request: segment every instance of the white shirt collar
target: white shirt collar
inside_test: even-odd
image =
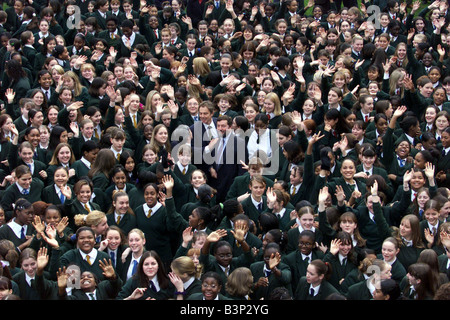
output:
[[[146,216],[151,208],[152,211],[151,215],[155,214],[159,209],[162,205],[160,202],[157,202],[154,207],[150,208],[146,203],[143,206],[144,213]]]
[[[86,260],[87,255],[89,255],[91,262],[95,261],[95,260],[97,256],[97,249],[94,248],[87,254],[80,250],[79,251],[84,261],[85,260]]]

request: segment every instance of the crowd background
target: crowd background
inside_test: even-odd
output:
[[[3,300],[134,300],[138,299],[221,300],[448,300],[450,268],[450,127],[450,15],[448,1],[377,1],[362,3],[352,0],[216,1],[206,0],[138,1],[134,0],[60,1],[4,1],[0,16],[1,113],[0,118],[0,294]],[[373,14],[370,5],[380,8]]]

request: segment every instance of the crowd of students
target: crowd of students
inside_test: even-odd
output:
[[[11,0],[0,11],[1,112],[0,117],[0,298],[7,300],[387,300],[450,300],[450,58],[450,14],[448,1],[418,2],[334,0],[282,1],[225,0],[149,1],[144,0],[46,1]],[[373,17],[369,5],[381,8]]]

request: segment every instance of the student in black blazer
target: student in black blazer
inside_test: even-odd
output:
[[[39,241],[32,235],[35,235],[36,231],[32,224],[34,221],[33,217],[34,209],[31,203],[25,199],[20,199],[15,202],[14,215],[11,220],[7,219],[7,223],[0,227],[0,240],[5,239],[12,242],[19,252],[30,246],[37,249],[39,246]]]
[[[202,285],[200,280],[195,277],[197,273],[195,264],[191,258],[187,256],[182,256],[173,260],[171,264],[171,269],[172,271],[169,275],[171,281],[175,286],[177,291],[176,298],[179,300],[188,300],[191,295],[201,293],[202,291]],[[178,277],[180,281],[176,282],[173,281]]]
[[[91,227],[83,226],[76,231],[76,240],[77,248],[69,250],[63,254],[59,248],[53,248],[52,253],[59,257],[57,260],[57,264],[50,268],[50,273],[55,272],[59,268],[67,267],[72,264],[77,265],[80,269],[81,273],[88,271],[94,274],[101,281],[105,279],[105,276],[101,267],[101,262],[107,261],[111,258],[107,253],[100,251],[95,248],[96,242],[96,236],[94,231]]]
[[[136,274],[132,277],[123,285],[121,290],[117,296],[116,300],[145,300],[148,298],[152,298],[156,300],[167,300],[173,298],[176,291],[174,286],[171,282],[165,270],[164,264],[161,260],[159,256],[154,250],[144,252],[138,265]],[[156,270],[150,272],[143,269],[144,263],[155,263],[156,262],[157,266]],[[146,291],[139,290],[135,290],[138,288],[146,288]]]
[[[364,275],[370,279],[370,281],[364,281],[358,282],[350,286],[346,294],[347,300],[372,300],[375,293],[376,287],[380,281],[391,278],[391,265],[384,261],[385,260],[365,258],[362,263],[363,265],[360,269],[364,274]],[[380,272],[373,273],[372,266],[376,268]]]
[[[127,238],[128,242],[133,244],[131,248],[130,246],[123,251],[120,257],[117,258],[122,261],[120,261],[120,271],[119,276],[122,280],[125,283],[136,274],[138,265],[142,258],[143,254],[147,251],[145,248],[145,238],[144,234],[137,228],[130,231]]]
[[[334,293],[339,293],[339,291],[331,284],[327,281],[329,280],[332,272],[330,265],[326,262],[319,259],[315,259],[308,264],[307,271],[307,275],[301,278],[297,286],[297,290],[295,291],[294,298],[296,300],[325,300],[330,295]]]
[[[41,200],[41,195],[44,185],[42,181],[38,179],[32,179],[31,173],[29,168],[25,165],[19,165],[15,170],[16,182],[9,186],[4,192],[1,197],[0,204],[4,210],[5,214],[6,221],[9,221],[13,216],[13,205],[18,199],[23,198],[27,200],[31,203]]]
[[[213,271],[209,271],[202,275],[201,280],[200,278],[202,291],[199,293],[192,294],[187,300],[233,300],[224,294],[223,293],[225,285],[222,280],[222,279],[218,273]]]
[[[307,268],[310,262],[317,259],[323,259],[324,254],[316,246],[315,235],[313,231],[308,230],[304,230],[299,237],[298,246],[296,250],[286,255],[282,255],[282,261],[290,267],[292,278],[292,289],[294,293],[296,292],[298,283],[302,277],[306,276]]]
[[[269,243],[264,250],[263,257],[263,261],[254,262],[250,266],[254,280],[254,284],[253,291],[250,296],[251,296],[252,300],[260,300],[262,299],[267,300],[274,289],[278,287],[285,287],[292,297],[292,290],[291,281],[292,277],[290,267],[282,262],[279,245],[275,243]]]
[[[349,233],[341,231],[331,243],[329,251],[325,255],[323,259],[324,262],[330,263],[332,269],[332,273],[329,281],[336,289],[340,291],[341,287],[341,281],[353,270],[357,268],[356,262],[356,258],[354,253],[352,239]]]
[[[129,198],[127,193],[121,190],[117,192],[113,191],[112,199],[112,205],[106,216],[107,218],[108,226],[112,226],[114,225],[119,227],[126,237],[130,231],[137,227],[136,217],[133,212],[129,205]]]
[[[450,186],[450,127],[448,127],[441,133],[441,139],[442,147],[441,156],[437,162],[436,171],[436,181],[439,187]]]
[[[249,267],[254,260],[251,250],[244,237],[248,230],[248,226],[246,230],[243,224],[236,223],[233,233],[236,240],[242,247],[244,253],[237,257],[233,257],[231,246],[227,241],[220,239],[227,235],[227,231],[222,229],[214,231],[208,235],[202,248],[199,260],[203,265],[205,272],[212,271],[218,273],[220,278],[222,279],[222,283],[226,284],[227,277],[233,270],[239,267]],[[226,294],[225,288],[222,287],[221,293]],[[215,244],[213,249],[211,252],[211,244]]]
[[[119,227],[114,225],[108,227],[105,236],[105,240],[100,243],[99,250],[104,252],[109,255],[113,266],[120,278],[122,274],[123,266],[122,255],[124,251],[128,248],[127,242],[127,238]]]

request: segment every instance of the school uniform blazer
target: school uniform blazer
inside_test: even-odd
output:
[[[110,279],[104,280],[99,282],[96,288],[96,300],[110,300],[115,299],[121,288],[123,283],[121,279],[117,275],[115,279]],[[62,296],[58,296],[59,300],[91,300],[88,296],[83,290],[79,289],[73,289],[71,296],[66,294]]]
[[[59,196],[56,192],[55,187],[53,184],[44,188],[42,192],[42,201],[56,205],[61,205],[64,203],[61,203]],[[74,195],[73,188],[71,185],[68,185],[72,191],[72,195]]]
[[[446,178],[444,182],[437,182],[440,187],[449,186],[450,184],[450,152],[446,152],[448,153],[444,156],[441,155],[441,156],[438,161],[436,167],[436,172],[438,172],[442,171],[446,173]],[[442,155],[442,151],[441,149],[441,153]]]
[[[327,251],[323,259],[324,262],[330,262],[332,270],[332,275],[328,281],[338,290],[342,289],[339,283],[340,280],[345,278],[352,270],[358,268],[351,260],[350,256],[347,257],[347,263],[342,266],[339,260],[338,255],[334,255]]]
[[[132,258],[132,253],[130,252],[127,256],[124,262],[121,262],[121,266],[119,276],[123,282],[124,283],[128,282],[127,281],[127,276],[128,270],[131,264]],[[121,256],[118,256],[120,261],[122,261],[121,258]],[[147,251],[144,247],[143,252]]]
[[[108,30],[104,30],[100,32],[99,31],[98,37],[102,39],[106,40],[108,47],[109,47],[113,46],[116,50],[118,49],[121,41],[122,33],[121,28],[118,27],[117,30],[117,34],[113,35],[115,36],[113,38]]]
[[[317,197],[318,193],[324,186],[328,186],[329,191],[332,196],[332,202],[335,206],[337,204],[337,200],[335,196],[336,188],[337,185],[341,186],[345,194],[347,200],[350,199],[353,191],[350,187],[342,177],[333,178],[327,182],[325,177],[317,176],[315,180],[314,190],[312,195],[310,199],[311,203],[316,204],[317,202]],[[366,187],[365,183],[361,180],[355,178],[354,181],[356,182],[358,190],[361,192],[361,197],[356,201],[356,206],[359,206],[363,200],[366,192]]]
[[[412,264],[416,263],[419,257],[421,252],[426,248],[424,247],[419,247],[400,245],[400,250],[397,256],[398,261],[399,260],[406,270],[408,270],[409,266]]]
[[[288,232],[288,239],[287,252],[288,254],[297,250],[299,241],[300,232],[298,227],[294,228],[291,228]],[[315,228],[315,242],[319,243],[323,242],[323,236],[321,231],[317,228]]]
[[[102,17],[102,15],[97,11],[99,10],[96,10],[90,15],[96,18],[98,25],[100,28],[100,29],[104,30],[108,29],[106,27],[106,18]],[[107,11],[106,14],[107,17],[109,15]]]
[[[109,260],[110,256],[106,253],[102,251],[97,250],[97,257],[90,266],[87,261],[83,259],[79,249],[72,249],[61,255],[60,249],[52,251],[56,254],[60,253],[59,267],[67,267],[72,264],[78,265],[82,274],[85,271],[89,271],[95,274],[100,281],[105,280],[105,278],[103,274],[103,270],[100,268],[99,263],[100,259],[102,262],[104,259]]]
[[[66,201],[66,205],[70,205],[71,211],[70,209],[69,223],[70,225],[70,221],[74,221],[73,220],[74,215],[78,214],[82,214],[86,215],[89,213],[81,203],[76,197],[73,197],[73,199],[69,201]],[[91,201],[89,201],[89,204],[93,211],[94,210],[101,210],[101,208],[98,204]]]
[[[230,187],[227,194],[226,199],[235,199],[240,196],[246,193],[250,193],[249,185],[250,181],[250,174],[247,172],[242,175],[238,176],[235,177],[233,182]],[[274,183],[274,181],[264,176],[263,177],[264,181],[265,180],[267,188],[268,187],[272,187]]]
[[[204,298],[203,293],[199,292],[200,293],[195,293],[189,296],[186,300],[204,300]],[[221,293],[219,293],[218,296],[218,300],[234,300]]]
[[[110,184],[110,180],[105,174],[101,172],[97,172],[92,178],[92,182],[93,182],[95,188],[98,188],[102,190],[103,191],[105,191]]]
[[[346,296],[348,300],[371,300],[374,298],[373,297],[367,286],[366,280],[352,285],[348,289]]]
[[[84,176],[87,176],[89,172],[90,168],[85,165],[81,160],[76,160],[71,166],[75,171],[75,176],[77,180]]]
[[[146,240],[146,250],[155,250],[164,262],[170,262],[172,258],[171,243],[171,239],[177,239],[178,234],[175,234],[173,226],[168,223],[166,207],[162,206],[148,218],[144,212],[143,205],[140,205],[135,211],[137,227],[144,232]]]
[[[19,291],[19,295],[22,300],[42,300],[43,297],[41,296],[39,292],[36,288],[36,282],[35,284],[36,279],[33,281],[31,287],[27,284],[25,272],[22,269],[21,271],[13,276],[12,280],[18,285]]]
[[[260,213],[258,210],[254,205],[252,201],[251,196],[250,196],[241,202],[241,204],[244,212],[248,217],[254,221],[256,226],[258,226],[259,215],[263,212],[267,210],[267,200],[265,196],[262,196],[262,202],[263,202],[262,206],[262,210]]]
[[[229,242],[231,246],[232,250],[233,256],[239,256],[244,253],[241,246],[237,244],[237,242],[230,230],[231,228],[226,231],[228,231],[228,235],[224,238],[222,239]],[[262,247],[262,240],[254,234],[250,232],[248,232],[245,238],[245,240],[250,248],[254,248],[261,249]]]
[[[428,221],[425,219],[421,221],[420,222],[420,229],[422,240],[425,246],[428,247],[428,242],[425,237],[425,229],[429,229]],[[440,237],[439,227],[444,223],[442,221],[438,221],[438,225],[436,227],[436,232],[433,243],[431,248],[436,250],[437,248],[437,242]]]
[[[287,265],[288,265],[291,271],[292,279],[292,289],[295,294],[299,282],[302,277],[306,276],[307,267],[311,261],[306,262],[306,261],[302,259],[302,254],[298,249],[288,254],[282,256],[282,262]],[[323,259],[324,255],[321,251],[317,249],[313,249],[311,255],[312,253],[312,260]]]
[[[191,179],[191,173],[197,169],[196,165],[190,164],[187,166],[187,170],[184,175],[178,166],[179,165],[175,165],[173,170],[173,174],[177,175],[178,178],[185,184],[189,184]]]
[[[225,286],[227,280],[227,276],[224,272],[214,256],[210,254],[204,255],[206,254],[201,253],[199,259],[200,263],[203,264],[204,272],[205,273],[209,271],[213,271],[219,274],[222,280],[223,286],[222,284],[222,289],[221,293],[226,295]],[[245,267],[250,268],[250,265],[254,262],[254,258],[251,250],[248,251],[242,254],[243,255],[233,257],[229,266],[229,275],[237,268],[241,267]]]
[[[331,284],[327,281],[323,280],[320,286],[319,291],[315,296],[311,296],[309,291],[310,285],[306,280],[306,275],[300,279],[297,288],[294,294],[294,300],[324,300],[330,295],[334,293],[339,293],[339,291]]]
[[[267,287],[259,287],[253,290],[250,296],[252,300],[258,300],[262,299],[267,300],[274,289],[278,287],[282,287],[286,288],[292,297],[292,290],[291,281],[292,277],[290,267],[282,262],[280,262],[277,267],[281,272],[281,277],[277,277],[272,273],[268,276],[269,284]],[[259,261],[251,264],[250,267],[253,277],[254,283],[258,282],[259,278],[267,276],[264,272],[265,261]]]
[[[10,241],[14,244],[15,248],[19,246],[28,240],[23,240],[17,236],[7,223],[0,227],[0,240],[5,239]],[[28,224],[27,226],[27,230],[26,234],[27,236],[31,236],[35,234],[36,232],[32,224]],[[35,247],[40,241],[34,238],[31,243],[29,247]],[[40,245],[37,245],[38,249]]]
[[[132,49],[133,50],[138,44],[148,45],[147,41],[143,35],[135,33],[135,39],[131,47],[131,50],[126,47],[122,39],[120,39],[119,46],[118,55],[119,53],[120,57],[129,57]]]
[[[114,213],[110,213],[106,215],[108,224],[108,226],[110,226],[114,225],[119,227],[125,235],[128,235],[129,231],[130,231],[135,228],[136,228],[137,224],[136,220],[136,216],[133,214],[128,213],[123,215],[118,225],[116,221]]]
[[[442,273],[449,274],[449,269],[447,269],[448,260],[449,260],[446,254],[446,253],[439,255],[438,258],[439,272]]]
[[[148,286],[142,297],[137,300],[145,300],[148,298],[152,298],[156,300],[168,300],[174,298],[175,288],[170,281],[168,287],[164,289],[162,288],[157,292],[154,291]],[[132,294],[136,288],[141,287],[139,279],[137,276],[133,276],[133,277],[127,280],[122,287],[115,300],[123,300]]]
[[[16,148],[16,152],[11,151],[12,147],[13,146],[11,142],[5,139],[4,141],[0,142],[0,161],[9,160],[11,153],[13,157],[17,159],[17,145]],[[4,170],[5,172],[9,174],[10,170],[11,162],[9,162],[10,166],[7,166],[2,163],[0,163],[0,169]]]
[[[12,206],[18,198],[23,198],[27,200],[31,203],[41,200],[41,195],[43,187],[44,189],[44,184],[41,180],[37,179],[32,179],[28,195],[22,194],[15,183],[9,186],[4,192],[0,200],[0,204],[5,212],[6,222],[11,218],[13,214],[13,210]]]

